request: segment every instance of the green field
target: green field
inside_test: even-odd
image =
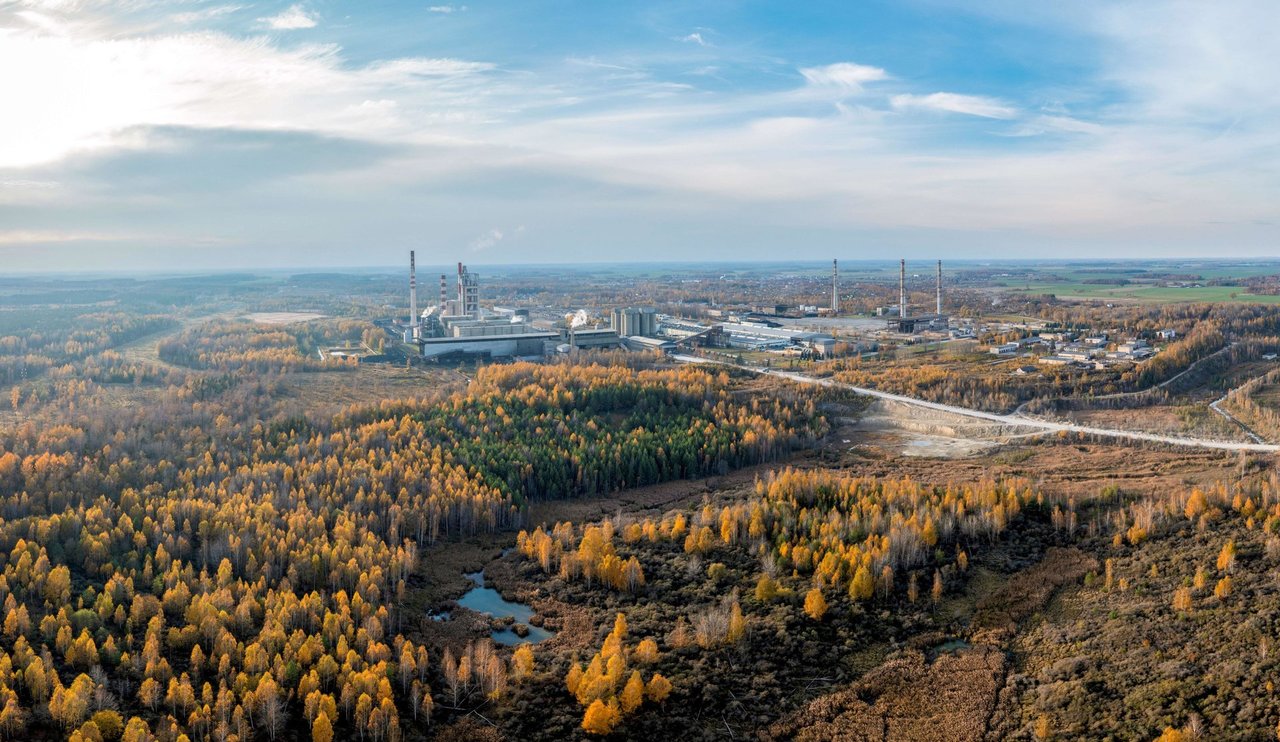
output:
[[[1121,286],[1077,283],[1033,283],[1020,287],[1011,287],[1007,289],[1010,293],[1029,294],[1052,294],[1062,299],[1073,298],[1115,300],[1148,303],[1210,302],[1220,303],[1231,302],[1280,304],[1280,295],[1259,295],[1246,293],[1243,287],[1223,286],[1213,286],[1181,288],[1138,284]]]

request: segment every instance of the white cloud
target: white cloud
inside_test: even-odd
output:
[[[274,30],[297,30],[314,28],[318,22],[317,17],[309,13],[300,4],[296,4],[275,16],[257,19],[259,22]]]
[[[470,245],[471,252],[481,252],[490,249],[504,239],[504,232],[494,227],[473,240]]]
[[[9,111],[21,111],[23,115],[0,117],[0,167],[20,167],[58,159],[75,152],[117,146],[141,127],[180,126],[307,131],[372,139],[430,139],[434,124],[475,122],[489,117],[479,79],[492,65],[449,59],[401,58],[359,67],[348,66],[336,46],[306,45],[283,49],[262,38],[239,39],[213,32],[118,38],[0,28],[0,69],[25,69],[26,75],[0,75],[0,96]]]
[[[683,37],[679,40],[686,42],[694,43],[700,46],[707,46],[709,45],[700,32],[694,32]]]
[[[437,5],[428,7],[428,11],[432,13],[445,14],[451,14],[457,12],[462,12],[467,10],[468,6],[464,5],[460,6],[446,5]]]
[[[14,246],[76,242],[116,242],[126,240],[136,240],[155,239],[149,235],[109,232],[62,230],[20,230],[0,230],[0,246]]]
[[[188,25],[203,23],[229,15],[244,9],[247,6],[239,5],[219,5],[193,11],[180,12],[169,17],[171,21],[179,24]]]
[[[62,17],[41,25],[0,19],[0,69],[22,69],[24,75],[0,75],[0,101],[21,115],[0,116],[0,169],[67,158],[74,177],[79,153],[145,146],[157,171],[167,167],[156,126],[309,132],[395,145],[397,156],[355,168],[307,171],[271,193],[329,191],[351,210],[350,223],[367,220],[357,203],[418,214],[423,190],[437,186],[446,195],[429,215],[454,242],[478,251],[509,252],[518,231],[497,227],[477,236],[473,213],[503,213],[502,219],[525,219],[548,244],[584,222],[617,223],[621,243],[658,223],[703,234],[762,228],[828,235],[844,230],[1025,230],[1029,238],[1201,223],[1211,219],[1241,222],[1278,218],[1275,120],[1280,112],[1272,45],[1257,28],[1231,30],[1233,14],[1175,2],[1175,23],[1143,26],[1143,13],[1091,9],[1101,50],[1087,50],[1097,78],[1078,73],[1045,89],[999,98],[942,92],[874,66],[846,63],[800,68],[770,60],[768,71],[789,74],[794,85],[688,85],[692,77],[661,78],[662,62],[637,53],[568,60],[558,56],[544,67],[516,68],[455,59],[406,58],[354,64],[337,45],[289,44],[269,36],[245,38],[219,33],[116,33]],[[31,225],[74,225],[82,181],[51,167],[0,173],[7,178],[65,180],[67,186],[38,192],[0,185],[0,200],[64,201],[70,220]],[[518,214],[502,198],[521,177],[582,190],[584,204],[555,194]],[[127,184],[90,183],[103,206],[136,197]],[[896,115],[905,111],[955,113],[992,119],[981,135],[954,116]],[[992,134],[1029,136],[1014,147],[973,138]],[[737,80],[749,70],[728,55],[716,64]],[[325,214],[325,225],[344,223],[340,206]],[[109,234],[105,220],[80,234]],[[304,232],[316,224],[304,218],[289,228]],[[28,226],[17,216],[6,227]],[[307,239],[332,239],[327,231]]]
[[[820,67],[800,68],[801,75],[812,85],[821,86],[833,86],[853,90],[861,90],[865,83],[886,80],[888,76],[885,70],[877,67],[844,62]]]
[[[924,95],[906,94],[893,95],[890,101],[893,108],[900,110],[909,110],[922,109],[964,114],[979,117],[998,119],[1013,119],[1019,114],[1016,109],[995,98],[941,92]]]

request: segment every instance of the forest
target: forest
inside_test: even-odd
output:
[[[508,681],[529,673],[527,657],[498,655],[481,643],[462,656],[433,656],[406,633],[406,595],[423,545],[519,525],[530,500],[583,496],[771,460],[825,432],[825,423],[811,403],[794,394],[771,399],[735,396],[728,376],[693,369],[653,370],[621,366],[516,364],[483,368],[467,391],[347,409],[330,418],[258,418],[259,400],[270,399],[274,383],[259,364],[288,367],[277,359],[212,351],[197,363],[223,374],[141,371],[132,382],[163,389],[156,407],[99,414],[104,387],[85,387],[78,406],[63,398],[40,401],[18,393],[29,421],[0,433],[0,548],[7,557],[0,583],[4,628],[0,654],[0,731],[37,730],[84,740],[273,739],[303,724],[325,742],[337,733],[389,740],[401,737],[408,719],[430,720],[441,688],[483,682],[485,696],[499,697]],[[299,341],[298,333],[254,332],[251,347],[280,349]],[[111,359],[85,360],[86,370]]]
[[[386,322],[326,318],[270,325],[227,310],[219,299],[181,311],[106,306],[10,315],[0,329],[3,392],[0,438],[0,737],[69,738],[84,742],[373,739],[926,738],[944,728],[956,739],[1217,738],[1217,732],[1273,736],[1280,711],[1265,683],[1275,671],[1275,570],[1280,567],[1280,490],[1270,458],[1117,446],[1072,437],[1008,439],[970,459],[908,458],[888,438],[937,430],[886,433],[860,426],[866,401],[707,365],[679,365],[648,354],[611,352],[529,362],[460,364],[450,369],[399,368],[407,382],[386,395],[371,387],[387,368],[320,358],[319,348],[387,342]],[[1278,323],[1263,308],[1202,305],[1122,306],[1029,302],[1023,307],[1062,327],[1110,325],[1145,338],[1170,327],[1180,335],[1148,363],[1014,379],[1004,367],[957,352],[829,362],[812,371],[920,397],[990,409],[1068,410],[1074,401],[1137,410],[1194,386],[1267,436],[1275,435],[1275,382],[1261,358],[1277,349]],[[462,573],[534,611],[528,625],[485,615],[460,603]],[[500,629],[547,630],[551,640],[508,646],[496,640]],[[349,303],[372,317],[380,294],[316,302],[336,314]],[[315,275],[286,281],[319,297],[342,281]],[[272,295],[242,309],[282,309],[296,305]],[[242,292],[240,277],[216,290]]]
[[[586,604],[615,619],[601,627],[603,648],[587,643],[578,659],[552,666],[518,692],[516,702],[532,693],[551,700],[559,672],[579,707],[576,717],[560,703],[533,714],[501,715],[505,731],[516,737],[540,732],[569,737],[574,723],[590,734],[617,731],[636,738],[657,732],[673,713],[690,724],[733,712],[735,729],[761,734],[787,705],[784,688],[809,673],[848,675],[850,659],[887,636],[905,637],[930,625],[942,628],[935,609],[945,596],[962,589],[970,575],[970,560],[992,547],[1013,524],[1046,528],[1066,539],[1077,527],[1073,504],[1044,495],[1023,479],[925,484],[909,478],[885,479],[823,469],[782,468],[758,478],[746,494],[646,518],[617,517],[597,523],[563,523],[518,534],[519,573],[570,604]],[[633,673],[662,676],[675,709],[636,708],[626,697]],[[614,638],[620,624],[636,639],[633,647]],[[706,736],[706,730],[688,729],[690,736]]]

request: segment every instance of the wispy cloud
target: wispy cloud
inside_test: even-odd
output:
[[[459,6],[447,5],[436,5],[434,6],[429,6],[428,11],[432,13],[443,14],[451,14],[457,12],[462,12],[467,10],[469,6],[463,5]]]
[[[155,239],[152,235],[134,233],[63,230],[0,230],[0,246],[17,246],[64,243],[105,242],[133,241]]]
[[[939,92],[925,95],[907,94],[893,95],[890,101],[894,109],[903,110],[924,109],[997,119],[1011,119],[1018,115],[1017,109],[993,98],[944,92]]]
[[[705,47],[710,44],[706,41],[701,32],[694,32],[680,38],[681,41],[697,44],[697,45]]]
[[[845,62],[818,67],[801,68],[800,72],[810,84],[818,86],[832,86],[854,91],[861,90],[866,83],[880,81],[888,79],[888,75],[885,70],[877,67]]]
[[[276,16],[260,18],[257,21],[274,30],[298,30],[314,28],[318,23],[317,16],[308,12],[300,3],[291,6]]]
[[[230,15],[244,9],[247,6],[239,5],[218,5],[194,11],[187,11],[174,14],[169,18],[172,22],[184,25],[191,25],[203,23]]]

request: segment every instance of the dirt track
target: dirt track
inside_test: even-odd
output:
[[[1014,415],[1004,415],[927,401],[867,388],[842,383],[829,379],[821,379],[785,371],[739,367],[752,372],[782,378],[799,383],[846,389],[859,394],[937,412],[947,413],[998,424],[1025,433],[1031,431],[1077,433],[1094,436],[1159,443],[1178,446],[1219,450],[1273,453],[1280,452],[1280,445],[1232,442],[1180,437],[1126,430],[1103,428],[1044,420]],[[673,359],[687,363],[719,363],[692,356],[678,355]]]

